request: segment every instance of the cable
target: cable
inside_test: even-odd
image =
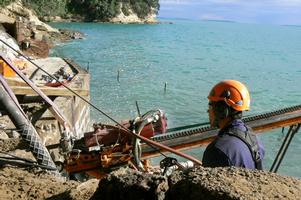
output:
[[[39,167],[43,169],[51,170],[55,171],[58,169],[51,167],[39,164],[36,162],[32,160],[20,157],[4,152],[0,151],[1,154],[6,154],[4,155],[12,156],[10,157],[0,156],[0,163],[3,162],[10,164],[16,164],[28,166]]]
[[[28,162],[33,162],[31,163],[36,162],[29,159],[19,157],[6,152],[0,151],[1,154],[4,154],[10,156],[14,158],[18,158],[16,159],[22,160]]]

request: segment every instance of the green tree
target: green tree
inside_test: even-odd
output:
[[[147,16],[151,12],[158,12],[159,8],[159,0],[22,0],[26,7],[27,6],[35,10],[39,17],[50,16],[61,16],[63,17],[68,14],[75,15],[79,15],[83,17],[88,21],[98,20],[101,21],[107,21],[112,18],[116,16],[120,13],[120,9],[126,16],[130,14],[129,9],[136,13],[138,17],[143,18]],[[6,5],[16,0],[0,0],[0,5]]]
[[[24,5],[29,7],[33,9],[37,14],[39,17],[50,16],[63,16],[67,13],[66,6],[67,2],[68,4],[68,0],[23,0]]]
[[[16,0],[0,0],[0,6],[5,6],[15,1]]]

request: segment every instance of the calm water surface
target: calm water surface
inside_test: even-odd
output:
[[[84,67],[88,66],[91,74],[91,101],[100,108],[118,120],[132,118],[137,115],[135,101],[138,101],[142,113],[150,109],[160,108],[167,112],[169,127],[175,127],[208,121],[207,110],[207,96],[210,89],[214,84],[224,79],[236,79],[246,84],[250,90],[252,101],[250,110],[247,115],[257,114],[294,105],[301,104],[301,27],[245,24],[236,23],[174,20],[172,24],[144,25],[120,25],[88,23],[57,23],[53,26],[78,30],[86,34],[86,39],[73,41],[62,44],[52,50],[52,55],[72,58]],[[301,132],[295,137],[279,170],[281,174],[301,177]],[[260,136],[266,148],[265,167],[268,170],[283,140],[283,135],[279,129]],[[92,117],[95,121],[110,122],[104,117],[92,110]],[[189,153],[201,159],[203,149],[196,149]],[[167,90],[164,94],[164,86],[167,82]],[[118,70],[120,74],[119,83],[117,79]]]

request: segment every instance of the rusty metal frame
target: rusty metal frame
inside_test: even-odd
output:
[[[164,135],[154,136],[153,140],[177,150],[186,150],[200,147],[206,145],[212,141],[216,137],[218,133],[218,129],[213,129],[208,126],[204,126],[196,128],[188,129],[184,129],[180,131],[175,132]],[[252,117],[244,118],[245,123],[253,129],[255,133],[267,132],[273,129],[290,126],[301,123],[301,104],[296,106],[290,107],[258,115]],[[141,158],[147,159],[153,157],[160,156],[160,151],[156,150],[145,145],[143,145],[142,148],[143,153]],[[163,150],[162,152],[167,152]]]

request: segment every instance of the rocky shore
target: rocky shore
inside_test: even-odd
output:
[[[6,7],[0,9],[0,39],[7,41],[8,39],[13,38],[15,39],[15,42],[18,47],[17,50],[21,49],[24,54],[33,58],[44,58],[48,57],[49,49],[58,43],[73,39],[81,39],[85,36],[83,34],[77,31],[68,30],[62,29],[56,29],[41,21],[37,17],[33,11],[23,6],[21,1],[17,1],[11,4]],[[0,47],[4,45],[0,44]]]

